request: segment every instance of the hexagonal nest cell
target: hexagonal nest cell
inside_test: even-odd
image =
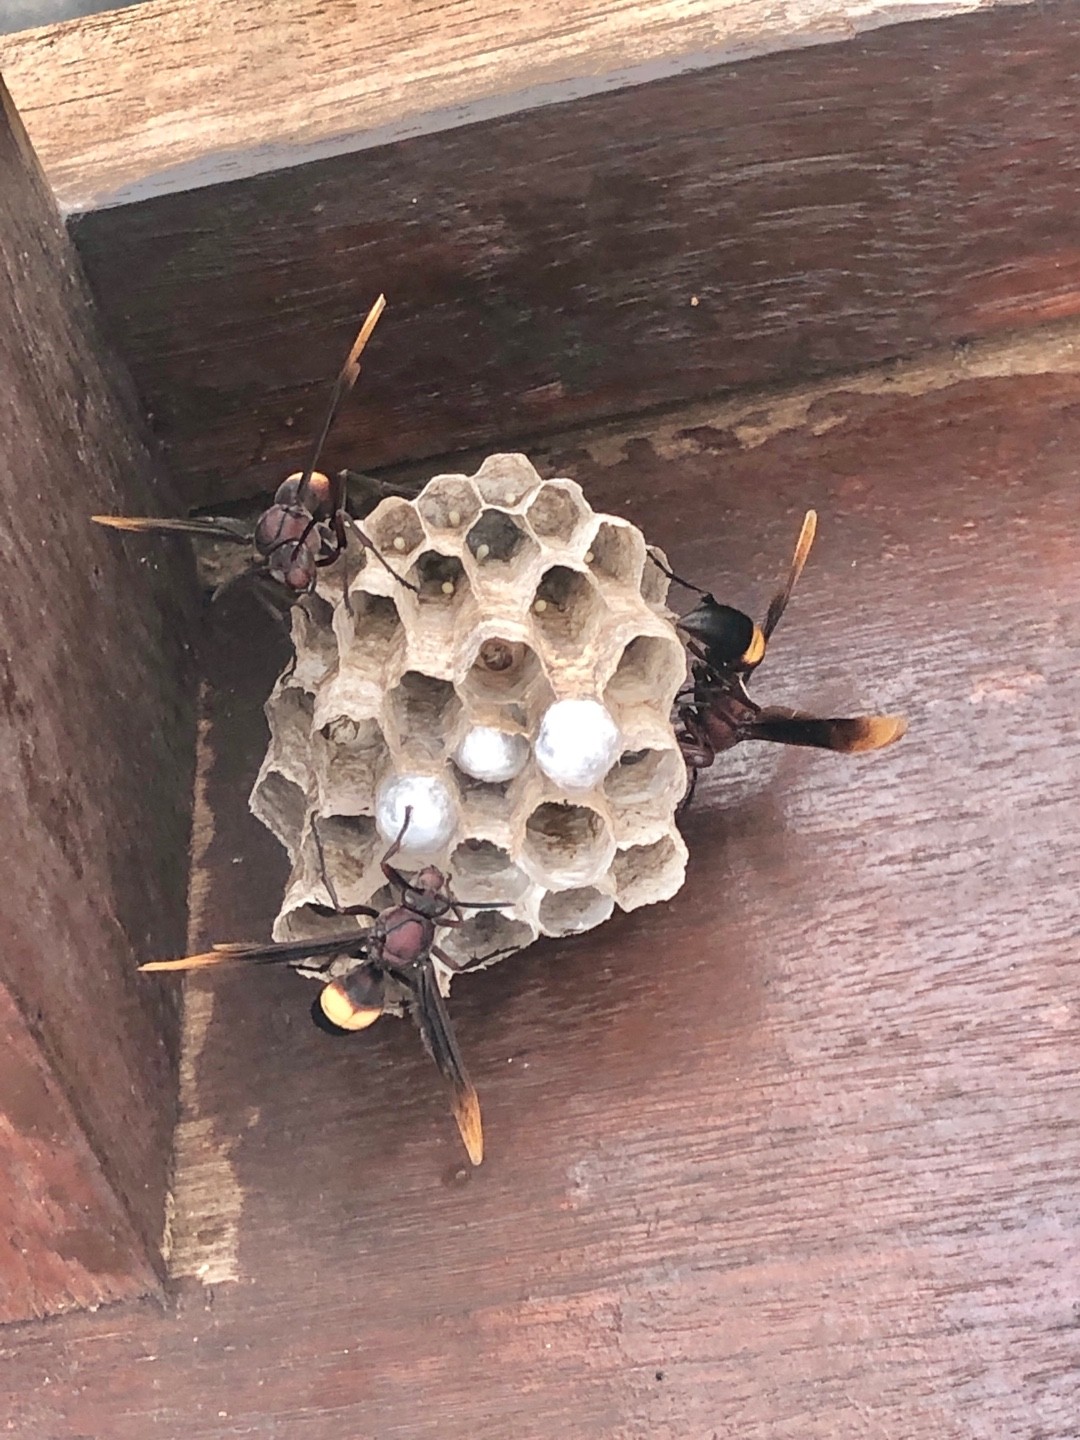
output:
[[[326,933],[329,923],[310,908],[330,901],[384,907],[392,898],[379,864],[394,830],[381,807],[406,782],[442,795],[444,826],[423,857],[448,873],[461,899],[499,907],[466,912],[465,924],[440,930],[439,943],[456,961],[488,965],[544,935],[574,935],[603,922],[616,904],[627,910],[673,894],[681,883],[687,855],[673,816],[686,777],[671,723],[672,700],[686,673],[684,651],[666,607],[667,578],[648,560],[642,534],[620,518],[595,514],[573,480],[543,480],[523,455],[495,455],[474,475],[437,475],[414,502],[387,498],[364,522],[364,529],[412,590],[364,553],[353,536],[344,563],[319,572],[316,594],[293,609],[294,659],[266,704],[272,739],[251,798],[252,809],[286,847],[294,865],[275,933],[280,938]],[[563,791],[538,765],[534,748],[547,707],[564,699],[591,699],[606,707],[622,736],[622,753],[595,784],[599,767],[581,769],[586,791]],[[490,780],[467,774],[454,762],[457,755],[484,777],[484,754],[495,754]],[[398,867],[415,869],[407,831]],[[342,595],[342,574],[349,576],[349,604]]]

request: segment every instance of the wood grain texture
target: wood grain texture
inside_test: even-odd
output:
[[[777,0],[765,7],[752,0],[541,0],[529,6],[508,8],[496,0],[438,0],[422,7],[403,0],[331,5],[312,0],[156,0],[130,12],[112,12],[0,41],[0,64],[63,209],[81,211],[223,182],[689,71],[746,56],[841,39],[899,21],[989,8],[1002,0]]]
[[[0,540],[4,595],[0,626],[0,849],[5,877],[0,892],[0,979],[13,998],[4,1016],[11,1035],[0,1088],[5,1174],[21,1177],[0,1189],[0,1266],[8,1280],[0,1305],[6,1319],[141,1293],[152,1283],[162,1224],[174,1110],[177,1019],[174,997],[135,984],[136,959],[183,936],[191,746],[190,649],[193,591],[190,557],[181,550],[136,556],[88,523],[90,511],[169,503],[135,415],[130,386],[102,345],[72,249],[8,98],[0,85],[0,488],[4,517]],[[32,1224],[23,1213],[29,1194],[43,1207]],[[41,1117],[43,1107],[55,1111],[55,1130]],[[14,1104],[22,1093],[47,1100]]]
[[[42,1050],[40,1038],[6,987],[0,982],[0,1149],[4,1178],[0,1204],[0,1322],[27,1320],[74,1308],[95,1308],[104,1302],[145,1293],[159,1287],[158,1274],[90,1145],[77,1117]]]
[[[380,289],[391,302],[369,349],[362,383],[341,416],[327,458],[362,468],[439,454],[459,446],[528,442],[558,427],[762,384],[784,384],[1077,313],[1077,85],[1080,39],[1073,0],[891,28],[847,43],[769,56],[396,143],[287,170],[86,215],[73,233],[114,342],[132,371],[189,505],[263,492],[300,463],[356,324]]]
[[[770,701],[907,710],[913,729],[899,747],[863,761],[745,746],[706,775],[686,828],[693,856],[686,888],[672,903],[617,919],[575,942],[547,943],[455,988],[451,1009],[484,1106],[489,1153],[467,1177],[439,1085],[408,1026],[394,1023],[340,1045],[309,1025],[310,987],[289,976],[219,977],[195,1066],[192,1105],[237,1189],[234,1284],[182,1283],[174,1314],[134,1306],[0,1337],[0,1376],[15,1399],[9,1429],[19,1439],[296,1439],[672,1440],[735,1435],[742,1440],[1073,1440],[1079,1406],[1080,1230],[1080,1017],[1075,984],[1078,887],[1076,671],[1080,657],[1080,583],[1075,554],[1080,378],[1049,376],[964,381],[933,393],[820,395],[803,422],[750,446],[735,428],[691,414],[675,448],[644,424],[545,454],[544,469],[577,476],[595,506],[625,513],[700,582],[759,611],[783,567],[806,505],[820,511],[819,542],[755,687]],[[266,738],[258,708],[279,657],[237,594],[210,653],[207,795],[216,823],[204,856],[208,889],[199,940],[267,934],[286,867],[243,801]],[[192,1230],[217,1199],[186,1191],[182,1172],[176,1199]]]

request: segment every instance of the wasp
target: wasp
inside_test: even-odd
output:
[[[747,684],[765,656],[770,638],[787,608],[814,541],[817,522],[816,511],[806,512],[785,582],[774,595],[760,624],[744,613],[715,599],[712,594],[678,576],[652,553],[652,559],[671,580],[702,597],[696,607],[675,622],[687,638],[686,647],[691,658],[689,680],[676,697],[674,711],[677,739],[691,776],[681,809],[690,803],[700,769],[711,766],[717,754],[749,739],[849,753],[875,751],[900,739],[907,730],[906,718],[896,715],[821,718],[790,709],[759,706],[748,694]]]
[[[395,571],[346,508],[349,471],[342,471],[332,479],[316,468],[327,436],[340,406],[359,378],[361,356],[385,306],[385,297],[380,294],[360,328],[332,390],[329,404],[304,470],[288,476],[277,489],[272,505],[261,514],[254,527],[229,516],[170,518],[92,515],[93,522],[123,531],[184,534],[197,538],[210,538],[254,547],[254,553],[245,574],[267,574],[295,597],[314,591],[318,569],[333,564],[346,548],[348,528],[400,584],[414,590],[418,588]],[[348,584],[344,596],[348,606]]]
[[[505,902],[460,900],[452,894],[448,876],[431,864],[409,878],[391,863],[400,850],[411,818],[411,807],[406,807],[402,828],[384,856],[380,866],[397,899],[383,911],[364,904],[341,906],[327,872],[321,841],[313,822],[313,831],[324,885],[333,905],[311,905],[313,912],[326,917],[365,917],[371,922],[367,927],[319,938],[266,944],[241,942],[214,945],[210,951],[177,959],[147,962],[141,971],[174,971],[226,965],[286,965],[321,982],[322,988],[312,1008],[317,1025],[335,1034],[367,1030],[389,1008],[404,1005],[417,1025],[424,1046],[450,1089],[452,1112],[471,1164],[479,1166],[483,1158],[483,1134],[479,1101],[461,1055],[435,969],[434,960],[457,974],[486,964],[508,951],[498,951],[458,962],[437,944],[438,929],[465,924],[464,911],[501,909]]]

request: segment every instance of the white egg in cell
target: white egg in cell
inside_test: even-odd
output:
[[[546,776],[556,784],[568,790],[590,790],[601,781],[618,758],[622,747],[622,739],[618,726],[608,710],[597,699],[571,698],[555,702],[544,712],[535,746],[537,763]]]
[[[507,732],[494,727],[477,725],[470,728],[463,737],[454,754],[454,761],[464,773],[478,780],[491,783],[500,783],[515,778],[524,769],[529,757],[529,743],[524,735]]]
[[[396,840],[406,822],[406,810],[410,811],[409,822],[402,839],[402,852],[426,853],[441,850],[451,841],[458,824],[457,806],[449,788],[438,778],[430,775],[406,773],[388,778],[380,785],[376,797],[376,824],[380,834],[387,842]]]

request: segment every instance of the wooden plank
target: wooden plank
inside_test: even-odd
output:
[[[756,385],[786,383],[1075,313],[1074,202],[1079,180],[1074,76],[1080,69],[1080,40],[1072,0],[886,29],[848,43],[762,57],[232,182],[85,215],[75,226],[76,243],[114,340],[132,371],[190,505],[261,492],[301,462],[331,379],[367,304],[383,288],[391,304],[371,345],[363,383],[343,413],[327,458],[365,469],[470,445],[522,443],[553,428]]]
[[[0,1323],[35,1318],[73,1308],[95,1308],[102,1303],[156,1288],[159,1280],[147,1253],[80,1126],[79,1120],[43,1053],[40,1040],[7,988],[0,982],[0,1145],[4,1174],[0,1200]]]
[[[186,1121],[193,1144],[176,1189],[185,1271],[214,1281],[183,1280],[174,1314],[134,1306],[3,1337],[0,1370],[18,1440],[147,1437],[426,1440],[665,1440],[736,1435],[742,1440],[964,1440],[976,1435],[1074,1440],[1080,1393],[1075,1356],[1080,1239],[1076,962],[1079,587],[1075,544],[1080,375],[1048,373],[836,389],[788,409],[764,396],[757,425],[717,408],[552,444],[543,469],[577,476],[595,505],[626,513],[698,580],[759,611],[784,564],[805,505],[819,509],[819,542],[755,688],[769,700],[907,710],[913,729],[899,747],[863,761],[743,746],[706,776],[686,826],[692,857],[686,889],[669,904],[622,917],[578,940],[546,944],[456,988],[451,1009],[485,1108],[486,1162],[466,1177],[441,1089],[407,1024],[387,1023],[340,1045],[309,1024],[310,986],[285,975],[221,976],[196,1007]],[[206,770],[209,813],[199,940],[266,933],[280,895],[283,859],[243,802],[266,738],[258,706],[273,675],[275,635],[237,593],[210,646]],[[224,1236],[238,1283],[224,1279]]]
[[[401,0],[372,5],[324,5],[315,0],[152,0],[131,11],[116,11],[0,41],[0,64],[63,209],[85,211],[245,177],[696,70],[738,58],[842,39],[900,21],[974,11],[1024,0],[780,0],[767,6],[744,0],[547,0],[510,11],[496,0],[438,0],[422,8]]]
[[[0,624],[0,850],[5,859],[0,914],[5,1055],[0,1096],[1,1165],[13,1184],[0,1187],[5,1283],[0,1315],[9,1320],[140,1293],[155,1283],[174,1113],[177,1016],[174,998],[137,982],[133,967],[140,954],[183,937],[192,739],[188,632],[194,604],[190,557],[180,549],[138,557],[89,524],[90,511],[170,503],[135,415],[129,382],[104,350],[66,233],[6,92],[0,91],[0,408],[0,562],[6,585]]]

